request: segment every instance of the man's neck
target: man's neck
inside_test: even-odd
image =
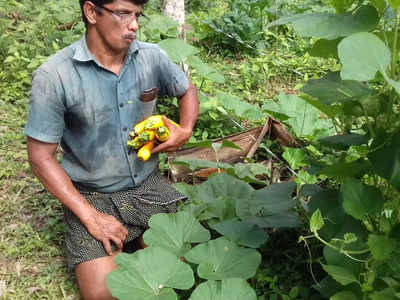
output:
[[[111,49],[104,44],[99,36],[95,33],[91,33],[87,32],[86,36],[86,40],[87,46],[90,52],[96,57],[97,61],[101,64],[107,69],[117,75],[119,75],[127,51],[116,52]]]

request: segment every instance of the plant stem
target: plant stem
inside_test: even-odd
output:
[[[394,30],[395,30],[394,35],[394,39],[392,47],[392,58],[391,71],[391,75],[392,79],[396,80],[396,71],[395,73],[397,58],[397,47],[398,33],[399,25],[400,21],[398,7],[395,11],[395,16],[396,20]]]

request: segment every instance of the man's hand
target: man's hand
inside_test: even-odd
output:
[[[116,218],[110,215],[105,214],[95,211],[92,216],[85,224],[88,231],[93,237],[102,242],[106,251],[109,255],[113,254],[111,245],[110,241],[112,241],[117,247],[119,251],[123,249],[123,242],[126,238],[128,231]]]
[[[169,120],[169,119],[164,116],[163,117],[163,121],[164,123],[168,128],[170,132],[170,135],[168,140],[164,142],[152,149],[151,153],[153,154],[159,152],[172,152],[176,151],[190,138],[192,134],[192,130],[190,129],[174,126]]]

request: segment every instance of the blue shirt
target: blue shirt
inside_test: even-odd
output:
[[[63,150],[62,166],[73,182],[81,188],[92,191],[111,192],[128,189],[139,184],[158,167],[158,156],[154,155],[146,162],[142,162],[137,159],[135,151],[129,151],[126,145],[129,132],[136,123],[153,114],[156,106],[157,98],[149,102],[140,102],[140,95],[147,89],[158,88],[158,96],[163,95],[181,97],[188,89],[188,80],[182,70],[168,58],[165,52],[156,45],[135,41],[131,45],[127,53],[119,76],[105,69],[90,52],[87,46],[85,36],[82,39],[61,50],[51,57],[35,71],[33,77],[28,119],[25,129],[25,134],[40,141],[48,143],[60,143]]]

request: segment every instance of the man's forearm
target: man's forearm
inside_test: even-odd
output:
[[[70,179],[53,155],[39,155],[36,153],[30,153],[29,160],[32,170],[47,190],[53,195],[63,204],[71,210],[81,221],[84,225],[86,223],[94,211],[94,209],[86,199],[76,189],[73,185]]]
[[[187,91],[184,96],[179,99],[180,117],[179,122],[181,127],[186,129],[190,129],[192,131],[198,116],[199,108],[199,103],[197,91],[196,87],[190,82],[189,87]]]

